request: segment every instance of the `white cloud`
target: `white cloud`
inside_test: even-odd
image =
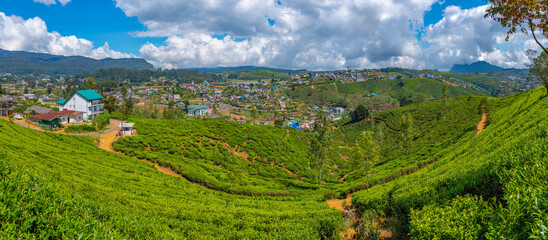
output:
[[[46,24],[43,20],[37,17],[26,20],[17,16],[7,16],[0,11],[0,48],[7,50],[13,50],[46,53],[69,56],[74,55],[86,56],[98,59],[110,57],[113,58],[132,57],[131,55],[118,52],[110,49],[107,43],[103,46],[95,49],[91,41],[73,36],[63,36],[56,32],[48,32]]]
[[[34,2],[41,3],[49,6],[50,5],[56,4],[57,3],[56,0],[34,0]],[[57,0],[58,2],[64,6],[69,2],[72,0]]]
[[[416,67],[422,65],[417,59],[423,54],[410,23],[423,25],[423,15],[436,0],[414,0],[410,1],[392,0],[381,1],[375,0],[322,0],[282,1],[280,6],[276,0],[172,0],[158,4],[145,0],[116,0],[117,5],[129,16],[135,16],[145,25],[147,30],[133,33],[137,36],[162,36],[170,38],[163,46],[145,45],[140,50],[143,57],[152,61],[159,67],[178,67],[232,65],[263,65],[279,67],[318,69],[337,69],[349,67],[372,67],[395,64],[400,64],[404,67]],[[226,33],[238,38],[246,38],[242,43],[232,38],[218,40],[207,36]],[[275,20],[274,26],[269,24],[268,19]]]
[[[437,23],[427,27],[423,39],[426,42],[433,45],[425,49],[429,54],[424,57],[429,68],[449,69],[454,64],[468,64],[477,61],[486,61],[493,64],[509,68],[525,68],[524,63],[528,61],[525,53],[526,49],[539,49],[531,36],[524,35],[520,33],[512,35],[509,42],[505,42],[505,39],[507,30],[501,27],[500,24],[488,18],[484,18],[485,12],[488,6],[486,5],[470,9],[465,10],[455,6],[446,7],[443,19]]]

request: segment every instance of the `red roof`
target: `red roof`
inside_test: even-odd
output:
[[[82,113],[78,111],[67,110],[63,110],[63,111],[52,112],[44,114],[32,115],[31,118],[40,119],[49,121],[57,117],[65,115],[76,115]]]

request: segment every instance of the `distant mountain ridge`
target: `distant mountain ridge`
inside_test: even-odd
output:
[[[36,53],[21,51],[11,51],[0,49],[0,72],[15,74],[46,74],[50,75],[59,74],[65,75],[72,74],[78,74],[86,71],[91,72],[103,68],[116,68],[139,69],[151,69],[155,67],[144,59],[136,58],[129,58],[117,59],[107,58],[99,60],[80,56],[68,56],[54,55],[42,53]]]
[[[455,64],[450,70],[450,72],[457,73],[477,73],[475,72],[484,73],[498,73],[511,74],[515,74],[519,75],[528,73],[528,69],[520,69],[512,68],[506,69],[489,63],[484,61],[479,61],[471,64]]]
[[[283,69],[267,67],[253,66],[239,66],[237,67],[220,67],[208,68],[204,67],[200,68],[187,68],[187,70],[197,70],[201,73],[207,72],[208,73],[212,73],[228,71],[246,71],[267,70],[271,71],[290,72],[304,72],[308,70],[304,69],[295,70],[287,69]]]

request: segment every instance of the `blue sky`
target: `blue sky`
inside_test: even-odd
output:
[[[73,0],[64,6],[60,4],[47,5],[29,0],[10,0],[8,1],[0,1],[0,11],[8,15],[16,15],[26,19],[29,18],[39,17],[45,21],[49,31],[55,31],[65,36],[72,35],[80,38],[84,38],[101,45],[105,42],[108,42],[111,48],[122,52],[131,53],[138,56],[140,46],[148,42],[159,44],[165,40],[165,37],[133,37],[131,33],[146,30],[136,17],[127,17],[123,11],[115,6],[116,4],[111,0]]]
[[[294,68],[322,69],[355,68],[367,68],[392,66],[447,69],[453,64],[467,63],[478,60],[487,60],[503,66],[518,66],[523,64],[522,48],[528,47],[525,37],[517,37],[512,43],[500,43],[504,30],[493,21],[482,17],[487,2],[479,0],[416,0],[412,1],[342,0],[337,2],[324,0],[285,1],[281,0],[229,1],[174,0],[166,3],[142,0],[12,0],[0,2],[0,31],[5,33],[0,39],[0,48],[68,55],[83,55],[96,58],[109,57],[143,57],[157,67],[172,68],[253,65]]]

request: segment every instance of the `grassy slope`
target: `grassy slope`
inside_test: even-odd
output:
[[[476,124],[481,120],[481,105],[484,97],[459,97],[446,99],[446,112],[444,109],[443,100],[432,101],[396,109],[374,113],[372,119],[356,123],[346,122],[340,123],[337,129],[333,134],[334,140],[334,148],[330,153],[331,159],[339,159],[335,161],[341,170],[340,176],[348,174],[345,179],[348,184],[336,187],[339,191],[350,192],[365,188],[365,178],[362,171],[355,171],[352,165],[348,165],[348,160],[343,160],[337,157],[341,155],[351,158],[352,154],[352,148],[360,133],[365,130],[375,132],[377,138],[382,144],[382,153],[381,162],[375,166],[375,173],[371,179],[374,184],[384,178],[391,179],[416,170],[439,159],[459,145],[469,140],[473,135],[476,129]],[[414,140],[410,142],[408,152],[404,147],[404,139],[399,125],[403,114],[412,114],[414,121],[415,134]]]
[[[192,121],[137,119],[133,119],[140,134],[135,137],[121,139],[114,144],[115,149],[130,155],[156,162],[170,167],[191,181],[203,184],[213,189],[250,195],[255,194],[278,195],[297,191],[315,189],[314,178],[315,171],[308,168],[308,163],[311,159],[307,144],[308,135],[288,128],[279,128],[271,126],[256,126],[231,122],[222,120]],[[240,175],[234,187],[231,183],[235,174]]]
[[[463,143],[452,151],[446,153],[435,163],[411,175],[403,177],[389,183],[376,186],[368,191],[362,191],[354,194],[352,203],[364,210],[376,209],[386,213],[406,217],[412,208],[419,208],[430,203],[442,203],[458,195],[471,194],[482,196],[486,198],[503,195],[501,184],[493,168],[497,159],[504,155],[506,151],[516,145],[530,141],[529,136],[538,129],[548,127],[546,118],[548,103],[544,88],[539,88],[532,91],[501,99],[488,99],[487,107],[492,123],[480,134]]]
[[[426,100],[431,99],[438,99],[442,97],[442,88],[446,84],[438,80],[426,79],[400,79],[388,80],[385,79],[381,80],[370,80],[362,82],[350,83],[326,84],[296,87],[284,92],[292,99],[313,104],[319,104],[323,101],[325,103],[336,103],[342,99],[348,100],[351,106],[357,107],[359,104],[368,105],[386,104],[391,103],[394,99],[398,101],[405,96],[415,99],[421,97]],[[450,97],[465,96],[481,96],[487,94],[469,89],[447,85],[447,94]],[[376,93],[380,95],[373,97],[367,97],[372,93]]]
[[[253,194],[276,195],[307,193],[316,188],[316,172],[313,159],[308,151],[308,134],[282,128],[267,126],[253,126],[217,120],[193,121],[134,119],[140,134],[136,137],[120,139],[114,146],[117,150],[170,167],[192,181],[203,184],[213,189],[249,195]],[[352,148],[362,130],[382,131],[383,156],[371,180],[373,184],[390,180],[401,175],[410,173],[438,159],[463,141],[468,141],[474,132],[476,124],[481,118],[481,97],[461,97],[447,99],[445,112],[442,100],[431,101],[411,106],[375,113],[372,120],[357,123],[337,122],[329,157],[334,164],[325,167],[323,194],[330,196],[343,196],[351,192],[365,188],[365,177],[362,171],[355,171],[351,163]],[[398,125],[403,114],[412,114],[415,120],[416,135],[408,153],[404,147],[404,140]],[[242,176],[234,187],[231,183],[231,178],[235,172]],[[228,149],[236,149],[239,153],[250,154],[246,157],[236,154]],[[311,169],[307,166],[311,161]]]
[[[55,233],[53,228],[62,229],[56,232],[72,238],[77,235],[86,233],[96,237],[165,239],[174,238],[206,239],[223,238],[271,238],[318,239],[321,232],[327,229],[330,234],[336,234],[336,228],[340,220],[340,213],[329,208],[321,196],[291,197],[256,197],[236,196],[207,190],[193,185],[181,179],[162,174],[148,164],[129,157],[96,149],[91,138],[36,132],[2,120],[0,120],[0,152],[6,164],[14,167],[9,170],[25,176],[29,170],[37,179],[34,187],[52,189],[68,199],[70,208],[72,202],[85,202],[71,206],[81,208],[74,215],[86,214],[80,218],[72,219],[73,225],[63,222],[51,222],[51,217],[31,214],[37,208],[38,204],[18,205],[5,196],[21,194],[33,200],[34,190],[18,193],[22,187],[14,187],[0,193],[0,208],[21,216],[2,220],[11,223],[1,225],[3,236],[26,234],[33,236]],[[40,204],[54,214],[66,212],[66,205],[59,204],[47,196]],[[50,221],[49,224],[38,224],[31,233],[23,225],[27,221]],[[80,229],[79,227],[89,223],[103,223]],[[14,184],[26,184],[16,180]]]

